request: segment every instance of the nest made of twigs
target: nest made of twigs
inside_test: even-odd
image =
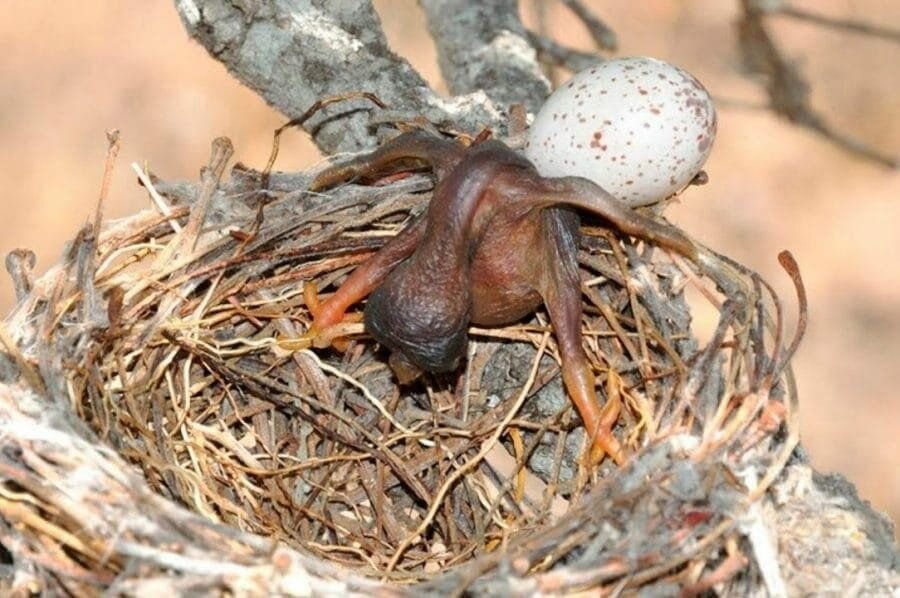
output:
[[[301,288],[309,281],[326,293],[428,204],[431,182],[420,174],[379,186],[344,185],[326,194],[308,193],[308,173],[266,175],[238,166],[223,180],[230,144],[219,139],[199,185],[143,179],[158,208],[109,224],[98,236],[91,225],[74,241],[63,263],[43,277],[22,299],[6,326],[8,384],[0,388],[3,439],[0,543],[7,549],[15,587],[59,588],[72,591],[218,588],[236,593],[386,590],[556,591],[676,583],[693,591],[753,578],[736,523],[779,474],[797,441],[795,393],[789,373],[778,299],[758,276],[710,252],[712,263],[692,264],[592,226],[585,227],[580,255],[585,287],[584,343],[606,402],[621,410],[616,433],[629,455],[629,465],[588,468],[581,459],[586,437],[559,381],[558,357],[546,317],[499,329],[473,329],[467,363],[458,375],[429,377],[399,387],[381,350],[352,323],[345,332],[357,335],[347,351],[283,349],[283,340],[299,337],[311,321]],[[692,288],[719,315],[715,333],[702,346],[696,339],[685,289]],[[792,260],[782,260],[798,282]]]

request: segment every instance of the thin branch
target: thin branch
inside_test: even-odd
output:
[[[891,42],[900,43],[900,30],[894,29],[852,19],[844,19],[831,17],[815,13],[786,4],[782,4],[766,11],[769,14],[784,16],[811,23],[826,28],[883,39]]]
[[[900,168],[900,161],[897,156],[886,154],[849,135],[837,131],[817,112],[812,108],[810,98],[810,86],[798,69],[786,58],[763,22],[766,11],[758,7],[756,0],[741,0],[743,12],[738,24],[739,40],[746,64],[752,71],[766,76],[770,109],[793,123],[815,132],[831,142],[849,152],[892,169]]]
[[[565,5],[580,19],[587,28],[598,48],[608,51],[613,52],[618,49],[618,42],[616,33],[605,23],[599,18],[579,0],[562,0]]]
[[[468,0],[421,0],[420,4],[428,22],[428,26],[436,45],[441,72],[451,92],[457,94],[482,91],[500,110],[507,110],[512,104],[523,103],[530,113],[537,111],[550,91],[549,83],[542,73],[534,50],[527,39],[527,34],[519,17],[517,0],[486,0],[475,2]]]
[[[578,72],[603,61],[598,55],[566,47],[545,36],[529,31],[527,33],[529,42],[537,51],[542,61],[555,66],[560,66],[573,72]]]
[[[197,41],[236,78],[290,118],[296,118],[321,98],[352,92],[374,92],[393,110],[407,115],[410,119],[420,116],[434,123],[452,125],[475,134],[484,126],[496,126],[502,122],[499,112],[483,94],[445,99],[437,95],[407,61],[391,50],[370,0],[351,2],[235,2],[228,0],[176,0],[175,5],[189,34]],[[377,144],[376,131],[368,124],[372,106],[364,101],[357,101],[328,108],[304,126],[323,152],[354,151]],[[515,89],[513,80],[501,84],[508,90]],[[522,88],[522,96],[530,95],[530,88]]]
[[[811,130],[815,131],[836,145],[849,152],[892,169],[896,169],[900,168],[900,158],[885,154],[878,150],[873,148],[863,141],[852,136],[835,129],[827,123],[821,120],[806,126]]]

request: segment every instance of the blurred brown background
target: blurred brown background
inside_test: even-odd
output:
[[[846,473],[875,505],[900,521],[900,365],[900,173],[858,159],[762,110],[734,106],[764,101],[761,87],[741,76],[732,26],[738,3],[719,0],[622,2],[602,0],[589,2],[619,34],[622,55],[651,55],[679,64],[696,75],[720,101],[720,133],[708,167],[711,184],[690,191],[669,216],[701,240],[763,273],[793,307],[793,293],[774,256],[789,247],[801,265],[811,300],[811,327],[795,363],[802,399],[803,441],[819,470]],[[271,133],[284,119],[234,80],[184,33],[171,2],[109,2],[4,0],[0,38],[0,254],[23,246],[37,251],[40,271],[58,259],[63,245],[91,215],[99,189],[107,129],[120,128],[123,142],[106,216],[122,216],[149,205],[128,164],[137,160],[167,178],[194,178],[207,159],[210,139],[222,134],[232,138],[240,161],[263,166],[271,143]],[[900,153],[900,44],[830,31],[782,18],[772,18],[777,35],[814,84],[813,102],[834,124],[887,152]],[[438,79],[434,50],[414,0],[383,0],[378,3],[390,40],[432,82]],[[798,0],[796,4],[824,13],[900,27],[900,3],[895,0]],[[557,2],[547,1],[548,25],[567,43],[587,50],[592,46],[582,26]],[[284,143],[278,167],[301,169],[320,158],[312,146],[297,132]],[[0,308],[4,314],[14,303],[8,279],[0,279]],[[526,22],[533,23],[532,4],[524,1]]]

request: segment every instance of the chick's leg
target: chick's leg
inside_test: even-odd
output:
[[[314,286],[307,286],[303,291],[314,320],[310,330],[297,341],[299,345],[309,344],[326,346],[332,342],[333,336],[326,333],[327,329],[342,322],[348,309],[377,288],[392,269],[414,252],[424,234],[426,225],[426,219],[422,218],[392,239],[371,258],[355,269],[335,293],[321,302]],[[320,338],[325,342],[316,342]]]
[[[578,273],[573,229],[563,223],[563,218],[570,216],[558,209],[548,209],[544,216],[545,229],[543,238],[546,245],[544,253],[546,259],[540,291],[549,313],[559,349],[565,388],[581,417],[591,443],[590,460],[595,463],[608,453],[620,466],[624,461],[620,444],[611,432],[618,417],[618,405],[610,403],[601,410],[595,390],[593,370],[582,348],[581,321],[582,314],[580,280]]]
[[[682,231],[667,223],[645,216],[627,205],[593,182],[579,177],[544,178],[535,175],[529,179],[520,176],[513,180],[504,180],[500,183],[514,188],[526,186],[530,192],[529,206],[533,209],[545,208],[549,206],[567,206],[588,211],[600,216],[622,232],[673,251],[691,259],[698,258],[699,249]]]
[[[402,134],[378,148],[371,153],[346,162],[333,165],[319,173],[310,186],[310,190],[315,191],[329,187],[356,177],[367,177],[386,172],[394,163],[405,160],[414,160],[424,162],[432,168],[440,179],[461,159],[464,149],[456,143],[421,130],[415,130]]]
[[[326,333],[326,329],[336,326],[342,322],[348,309],[377,288],[392,269],[414,252],[425,231],[426,223],[424,217],[390,241],[369,260],[356,269],[333,295],[320,303],[316,287],[308,282],[304,290],[306,302],[313,316],[313,324],[308,332],[299,339],[286,343],[290,348],[310,345],[327,346],[333,343],[335,335]],[[310,190],[320,190],[357,176],[368,177],[384,172],[397,162],[405,160],[418,160],[432,167],[439,179],[457,163],[465,150],[455,142],[418,130],[402,134],[368,154],[346,162],[330,166],[318,174],[310,186]]]

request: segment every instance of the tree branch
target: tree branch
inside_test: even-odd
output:
[[[579,0],[562,0],[565,5],[583,22],[598,48],[609,51],[616,51],[618,48],[618,42],[616,33],[604,22],[590,10]]]
[[[529,41],[536,50],[542,61],[549,64],[562,67],[573,72],[577,72],[604,61],[603,58],[596,54],[577,50],[566,47],[545,36],[532,32],[528,32]]]
[[[795,124],[815,132],[845,150],[890,168],[900,168],[900,161],[896,156],[887,154],[870,147],[863,142],[835,129],[810,105],[810,86],[799,70],[786,58],[764,23],[765,10],[761,9],[759,0],[741,0],[742,14],[738,22],[738,38],[745,63],[750,71],[765,76],[770,110]]]
[[[248,0],[175,0],[176,7],[189,34],[202,45],[240,81],[255,91],[270,104],[292,119],[299,116],[318,99],[353,91],[375,92],[396,115],[423,116],[434,123],[451,125],[473,133],[485,126],[498,126],[501,121],[501,114],[481,92],[446,100],[440,99],[408,62],[391,51],[382,30],[379,18],[370,1],[338,2],[323,0],[282,0],[275,2],[259,2]],[[378,140],[367,119],[372,104],[356,101],[331,107],[304,125],[324,152],[351,151],[375,145]]]
[[[482,90],[501,110],[507,110],[512,103],[523,103],[530,113],[536,112],[550,92],[550,85],[540,68],[535,51],[532,47],[519,17],[517,0],[420,0],[437,48],[442,73],[452,93],[457,94]]]
[[[766,13],[785,16],[826,28],[883,39],[889,41],[900,43],[900,29],[895,29],[852,19],[835,18],[808,11],[791,5],[779,3],[772,8],[763,7]]]

